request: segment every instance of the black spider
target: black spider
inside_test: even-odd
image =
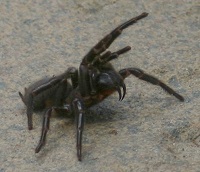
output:
[[[102,39],[86,54],[81,63],[79,69],[71,67],[67,71],[60,75],[49,78],[42,79],[25,89],[25,94],[19,93],[22,100],[27,107],[28,127],[30,131],[32,128],[32,118],[33,110],[41,108],[47,108],[43,118],[42,131],[39,143],[35,150],[37,154],[45,144],[46,136],[49,127],[51,114],[53,110],[58,111],[63,111],[67,114],[74,114],[76,119],[77,137],[77,144],[76,142],[78,160],[81,161],[82,143],[82,134],[84,126],[85,109],[90,107],[102,101],[116,91],[119,93],[119,100],[122,101],[126,93],[126,87],[123,80],[130,75],[133,75],[152,84],[162,87],[165,91],[174,96],[181,101],[185,99],[164,83],[152,76],[145,73],[140,69],[136,68],[127,68],[123,69],[118,72],[114,69],[110,62],[112,60],[116,58],[120,55],[130,50],[130,45],[115,52],[105,51],[122,32],[125,29],[139,20],[146,17],[149,13],[142,13],[142,14],[120,25]],[[71,78],[71,84],[67,81]]]

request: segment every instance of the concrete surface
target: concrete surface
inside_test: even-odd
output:
[[[0,172],[21,171],[59,171],[76,172],[80,171],[105,172],[126,172],[135,171],[144,172],[148,171],[199,172],[200,168],[200,112],[200,28],[200,2],[196,0],[144,0],[140,1],[136,0],[87,0],[83,1],[75,0],[58,0],[54,1],[38,0],[5,0],[0,2],[0,118]],[[127,88],[127,94],[124,101],[118,103],[118,95],[115,94],[102,103],[88,111],[88,116],[86,120],[83,143],[83,162],[77,162],[75,143],[75,129],[73,120],[66,118],[52,118],[46,146],[38,155],[33,152],[39,140],[43,112],[34,113],[34,128],[31,132],[27,130],[27,118],[25,112],[25,108],[18,95],[18,91],[23,91],[24,87],[44,76],[58,74],[72,66],[78,67],[82,58],[96,42],[119,24],[143,12],[148,12],[149,16],[123,32],[122,36],[109,48],[114,51],[127,45],[131,46],[132,50],[112,63],[119,69],[130,66],[138,67],[159,78],[172,87],[185,97],[185,102],[181,103],[172,96],[168,95],[160,88],[131,77],[126,80]]]

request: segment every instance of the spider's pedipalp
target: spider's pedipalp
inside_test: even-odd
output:
[[[120,55],[125,53],[130,50],[131,50],[131,47],[129,46],[127,46],[115,52],[116,54]]]
[[[125,53],[130,50],[131,50],[131,47],[129,46],[127,46],[117,51],[112,53],[109,51],[105,52],[103,55],[99,55],[97,59],[96,57],[95,59],[92,63],[92,65],[96,66],[100,66],[103,65],[108,62],[114,59],[118,58],[118,56]]]
[[[126,47],[125,47],[117,51],[110,54],[111,55],[107,57],[103,60],[102,64],[104,64],[114,59],[115,59],[120,55],[125,53],[130,50],[132,49],[130,48],[132,47],[128,46]]]
[[[101,64],[102,62],[103,64],[104,59],[108,58],[112,53],[110,52],[112,51],[107,51],[101,55],[97,56],[93,61],[91,64],[94,66],[97,66]]]

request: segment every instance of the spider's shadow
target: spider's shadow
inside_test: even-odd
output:
[[[103,105],[97,105],[95,106],[90,108],[86,110],[85,115],[85,122],[90,124],[91,123],[99,123],[103,122],[102,123],[106,122],[110,121],[109,122],[113,121],[114,117],[116,113],[116,111],[107,107]],[[72,120],[73,121],[75,120],[75,116],[73,115],[68,115],[64,113],[60,112],[61,113],[56,113],[56,117],[62,119],[68,118]]]
[[[86,113],[86,118],[85,116],[86,123],[99,123],[110,122],[114,120],[114,117],[116,113],[116,111],[105,106],[101,105],[97,105],[97,106],[92,107],[87,110]]]

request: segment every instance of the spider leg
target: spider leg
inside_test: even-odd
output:
[[[76,121],[77,137],[77,144],[76,142],[77,154],[78,160],[81,161],[82,159],[82,134],[84,127],[84,120],[85,112],[83,103],[81,99],[80,98],[76,98],[73,102],[73,107],[76,117]]]
[[[33,107],[33,96],[31,93],[28,97],[27,104],[27,111],[28,125],[28,129],[31,130],[32,130],[33,127],[32,122]]]
[[[145,12],[140,15],[129,20],[122,24],[117,27],[107,35],[101,40],[87,53],[83,59],[82,64],[86,64],[90,63],[94,59],[96,55],[100,54],[106,50],[112,43],[122,32],[125,29],[131,25],[135,23],[139,20],[146,17],[149,14]]]
[[[49,130],[50,119],[52,111],[52,108],[48,109],[45,113],[45,114],[43,118],[42,131],[40,140],[38,145],[35,150],[35,153],[38,153],[45,144],[47,131]]]
[[[48,82],[43,84],[39,86],[35,89],[32,91],[32,95],[35,96],[46,90],[59,83],[59,81],[60,83],[62,79],[60,78],[54,78],[48,81]]]
[[[20,97],[21,97],[21,99],[26,106],[26,103],[24,99],[24,97],[21,92],[18,92]]]
[[[181,95],[176,92],[171,88],[165,84],[163,82],[152,76],[143,72],[141,69],[135,68],[125,68],[127,69],[123,69],[119,71],[119,73],[124,79],[130,75],[131,74],[137,77],[142,80],[146,81],[154,85],[157,85],[164,89],[165,91],[174,96],[181,101],[184,101],[184,99]]]
[[[109,51],[108,51],[102,55],[100,55],[95,61],[94,60],[92,64],[95,65],[102,65],[116,58],[120,55],[125,53],[130,50],[131,50],[131,47],[129,46],[127,46],[117,51],[112,53]]]
[[[50,120],[51,116],[53,110],[57,111],[58,109],[58,111],[61,110],[66,111],[64,112],[69,113],[70,111],[70,110],[69,106],[66,106],[62,107],[53,107],[48,109],[45,113],[43,119],[42,130],[40,140],[35,150],[35,153],[38,153],[45,144],[46,140],[46,136],[49,129],[50,124]]]
[[[31,94],[28,95],[28,99],[26,100],[24,96],[23,96],[21,92],[18,92],[20,97],[21,97],[21,98],[23,102],[27,107],[27,111],[28,125],[28,129],[31,130],[32,128],[32,119],[33,107],[32,109],[33,103],[33,98]],[[27,91],[27,88],[25,88],[25,95]]]

